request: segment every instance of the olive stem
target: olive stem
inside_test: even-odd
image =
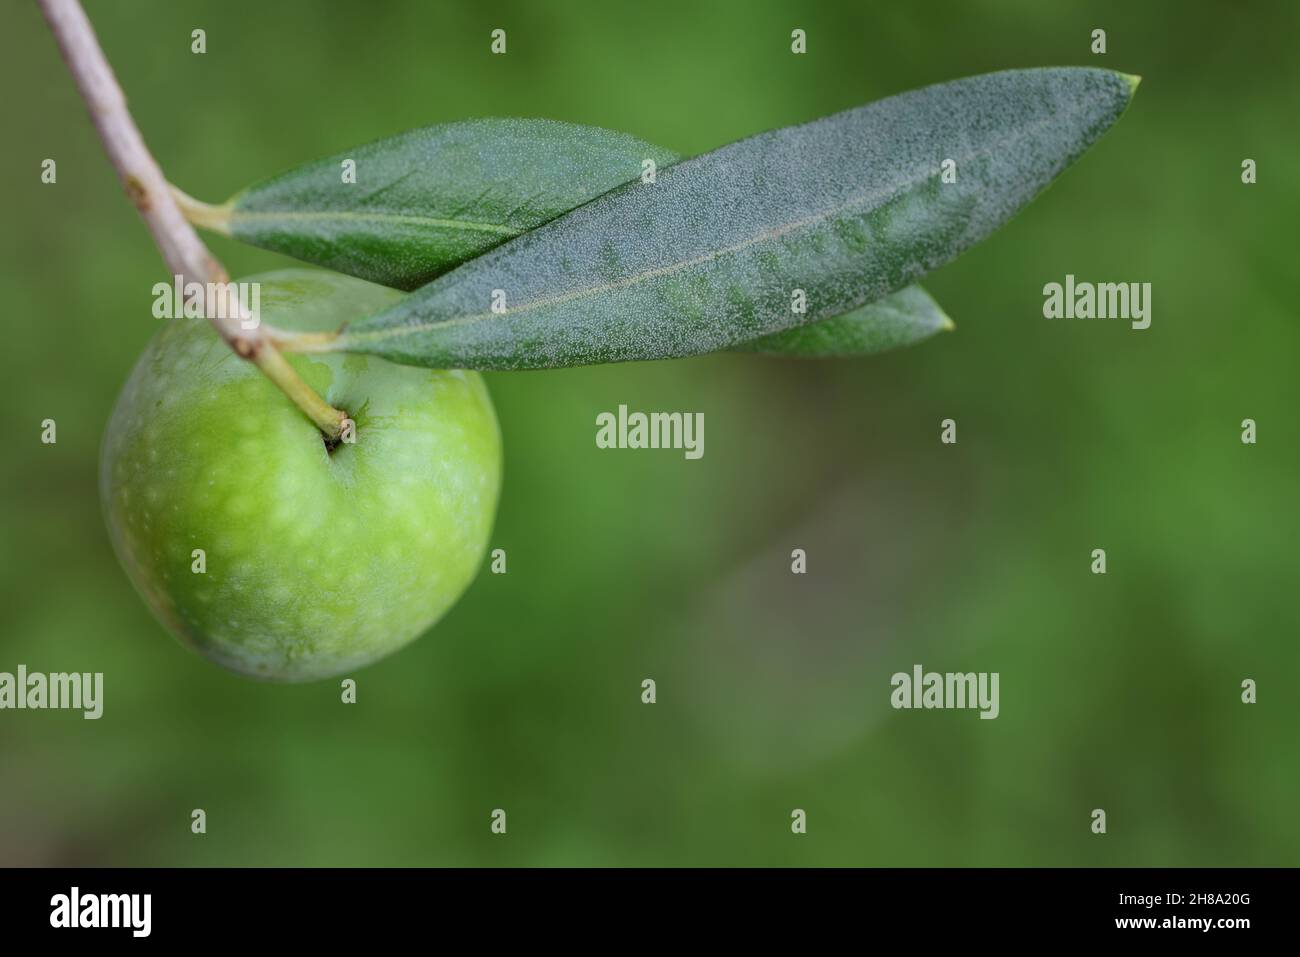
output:
[[[92,119],[109,159],[119,175],[124,188],[147,225],[167,267],[175,275],[204,286],[230,282],[224,267],[211,255],[181,211],[174,196],[126,106],[126,99],[78,0],[39,0],[42,10]],[[243,308],[221,309],[205,295],[204,312],[222,338],[238,356],[250,360],[315,422],[331,441],[339,437],[346,414],[331,407],[300,378],[262,327],[246,328],[248,316]]]
[[[328,440],[333,441],[339,439],[347,420],[347,413],[331,406],[300,377],[283,355],[269,339],[263,339],[261,346],[251,358],[255,365],[296,404],[313,421]]]

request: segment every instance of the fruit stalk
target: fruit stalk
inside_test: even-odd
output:
[[[213,257],[179,209],[165,179],[128,110],[125,97],[78,0],[39,0],[40,6],[85,103],[111,163],[117,171],[126,192],[144,220],[169,270],[185,280],[203,284],[228,282],[229,277],[220,263]],[[331,441],[339,437],[346,414],[331,407],[305,383],[279,352],[264,328],[244,329],[238,309],[233,316],[205,301],[204,311],[220,336],[240,356],[252,362],[310,417]]]

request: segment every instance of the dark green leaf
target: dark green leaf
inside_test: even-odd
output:
[[[456,265],[552,219],[613,188],[640,176],[644,159],[666,166],[677,159],[672,153],[624,134],[598,128],[540,119],[481,119],[416,129],[307,164],[246,189],[199,221],[247,243],[396,288],[414,289]],[[343,182],[343,161],[355,162],[355,183]]]
[[[846,314],[774,333],[733,347],[734,351],[752,352],[775,356],[813,359],[864,356],[916,343],[940,331],[952,328],[952,322],[931,296],[918,286],[911,286]]]
[[[803,125],[765,133],[663,169],[654,184],[630,182],[443,275],[394,306],[350,326],[329,346],[426,366],[517,369],[674,357],[725,349],[800,324],[841,315],[903,287],[988,235],[1037,194],[1116,120],[1131,99],[1135,78],[1093,68],[1054,68],[990,74],[926,88]],[[793,289],[805,289],[808,309],[802,316],[789,308]],[[956,162],[956,182],[940,182],[943,160]]]

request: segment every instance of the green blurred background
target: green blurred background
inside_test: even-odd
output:
[[[1296,4],[776,3],[151,2],[86,4],[145,136],[171,180],[214,202],[264,175],[412,126],[484,115],[540,116],[618,128],[686,154],[944,79],[1015,66],[1098,64],[1145,77],[1132,109],[1098,145],[1009,226],[926,281],[958,327],[915,348],[858,361],[803,363],[734,356],[489,377],[506,441],[506,484],[492,546],[508,549],[508,575],[484,574],[438,628],[404,651],[357,674],[359,703],[341,705],[337,682],[269,687],[229,675],[178,645],[151,618],[112,556],[96,497],[96,452],[112,401],[151,333],[151,285],[165,274],[145,229],[119,188],[34,3],[7,4],[0,57],[4,120],[5,445],[0,520],[0,669],[104,671],[105,716],[86,722],[78,712],[0,712],[0,864],[1039,865],[1300,865],[1297,544],[1300,540],[1295,237],[1300,213]],[[935,671],[1000,671],[1002,715],[891,710],[889,676],[918,662]],[[1153,326],[1044,320],[1041,287],[1069,273],[1086,280],[1152,282]],[[706,453],[598,451],[594,416],[618,406],[706,413]],[[233,276],[289,265],[288,259],[212,239]],[[939,444],[942,418],[958,420],[958,445]],[[508,55],[488,54],[494,27],[508,30]],[[793,547],[808,550],[808,575],[789,574]],[[41,419],[57,419],[58,445],[39,443]],[[58,185],[39,183],[43,158],[58,159]],[[1094,547],[1108,550],[1109,574],[1089,574]],[[1241,185],[1242,158],[1258,160],[1258,185]],[[1259,704],[1239,702],[1244,677],[1259,681]],[[1260,423],[1257,446],[1239,441],[1244,417]],[[792,28],[807,30],[809,53],[789,53]],[[505,838],[488,831],[496,807],[510,815]],[[1089,53],[1094,27],[1108,31],[1107,55]],[[808,811],[808,834],[790,834],[794,807]],[[1089,832],[1095,807],[1107,809],[1109,834]],[[208,834],[190,834],[194,807],[207,810]],[[640,703],[644,677],[658,681],[658,704]],[[206,29],[208,53],[190,53],[190,31]]]

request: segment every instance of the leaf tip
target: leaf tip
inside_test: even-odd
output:
[[[1129,88],[1129,96],[1130,100],[1136,92],[1139,85],[1142,79],[1140,75],[1127,74],[1122,72],[1117,74],[1125,81]]]

